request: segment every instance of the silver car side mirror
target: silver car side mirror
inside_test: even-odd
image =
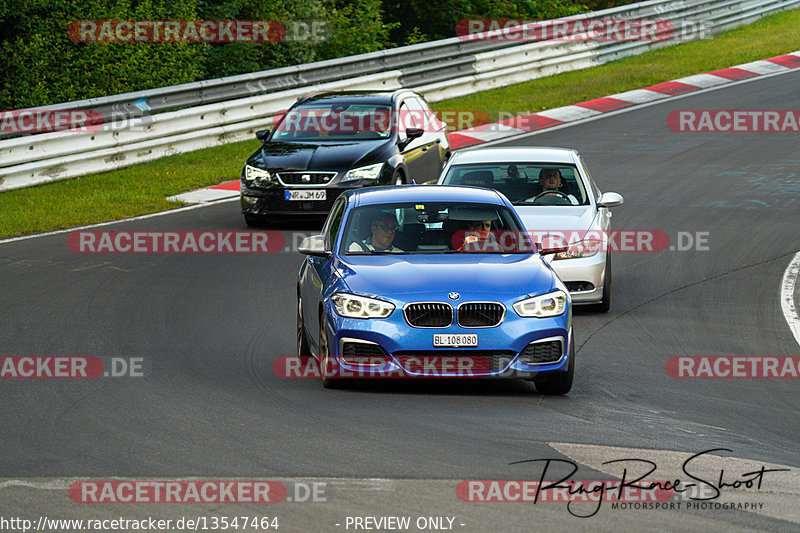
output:
[[[623,204],[624,199],[620,194],[613,192],[607,192],[602,194],[597,204],[599,208],[600,207],[604,207],[608,208],[618,206]]]

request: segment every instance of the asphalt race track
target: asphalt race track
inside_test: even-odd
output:
[[[780,309],[780,279],[800,246],[800,152],[797,133],[675,133],[667,127],[668,112],[681,109],[800,109],[800,72],[795,71],[675,99],[551,131],[515,138],[503,144],[575,147],[581,152],[601,190],[621,192],[626,202],[614,210],[614,229],[665,231],[677,247],[679,232],[707,234],[707,249],[614,254],[613,310],[605,315],[576,310],[577,372],[572,392],[566,397],[542,397],[529,383],[493,381],[354,384],[348,391],[328,391],[316,379],[283,379],[273,374],[272,361],[295,353],[295,281],[302,256],[292,251],[269,254],[80,254],[69,251],[64,233],[0,244],[0,356],[81,356],[143,358],[145,377],[81,379],[3,379],[0,383],[0,504],[4,515],[80,518],[225,514],[277,515],[283,531],[347,531],[346,516],[451,516],[455,531],[513,531],[556,528],[597,530],[659,528],[678,531],[795,530],[800,527],[800,401],[798,379],[675,379],[664,370],[674,356],[798,356],[800,351]],[[618,479],[604,462],[614,458],[646,458],[666,469],[669,462],[718,447],[715,455],[731,457],[725,475],[733,480],[764,465],[792,470],[764,475],[761,490],[724,490],[719,500],[762,503],[762,509],[620,510],[606,502],[594,517],[575,518],[564,503],[463,503],[455,496],[458,480],[539,480],[543,463],[514,463],[535,459],[571,459],[581,466],[574,479]],[[255,506],[126,504],[98,505],[72,503],[66,489],[74,479],[236,478],[282,480],[287,485],[314,480],[327,483],[326,501]],[[246,230],[235,201],[117,224],[99,229],[134,231]],[[270,227],[283,233],[288,246],[320,227],[313,219]],[[757,465],[734,474],[736,466]]]

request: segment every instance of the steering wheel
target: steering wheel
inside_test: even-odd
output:
[[[535,203],[536,201],[545,196],[552,195],[556,195],[563,199],[567,201],[567,203],[571,203],[571,201],[568,194],[564,192],[557,190],[545,190],[537,195],[531,199],[526,200],[531,201]]]

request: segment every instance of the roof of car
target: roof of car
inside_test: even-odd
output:
[[[314,93],[306,95],[297,102],[304,105],[312,102],[321,104],[342,103],[383,104],[389,104],[399,95],[405,92],[413,94],[411,91],[401,89],[393,91],[381,91],[377,90],[373,91],[364,90],[358,91],[340,91]]]
[[[517,147],[490,147],[459,151],[453,154],[452,163],[457,164],[483,163],[496,162],[500,163],[523,162],[527,161],[534,162],[573,163],[576,153],[575,149],[552,147],[515,146]]]
[[[359,189],[353,189],[346,192],[356,206],[400,202],[454,202],[486,203],[497,205],[505,205],[504,197],[495,190],[477,187],[463,186],[418,185],[413,186],[404,185],[400,186],[390,186],[370,187]]]

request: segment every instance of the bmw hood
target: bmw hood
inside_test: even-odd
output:
[[[459,292],[463,301],[504,296],[541,294],[550,290],[555,284],[553,272],[538,255],[512,254],[410,254],[406,255],[379,255],[347,256],[336,266],[345,284],[356,294],[371,295],[407,300],[410,294],[417,300],[423,296],[444,302],[450,292]]]
[[[251,161],[261,168],[268,169],[325,170],[342,171],[380,162],[387,142],[383,140],[373,141],[343,142],[322,144],[269,142],[251,157]]]

